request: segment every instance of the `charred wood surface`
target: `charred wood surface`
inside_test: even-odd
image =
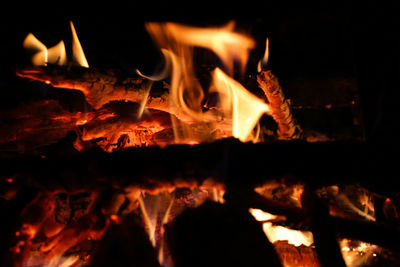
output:
[[[160,82],[153,86],[153,82],[149,82],[148,80],[138,76],[133,77],[116,69],[109,69],[105,70],[101,69],[77,67],[68,67],[48,66],[46,67],[33,67],[17,70],[16,74],[21,77],[49,84],[56,88],[72,89],[81,91],[84,95],[88,103],[95,109],[99,109],[106,104],[112,101],[127,101],[136,102],[142,104],[148,108],[167,112],[176,116],[181,120],[188,122],[193,121],[181,111],[170,106],[169,101],[169,94],[166,88],[168,84]]]
[[[263,70],[257,75],[257,79],[259,86],[264,92],[269,102],[272,114],[273,117],[278,124],[278,132],[279,138],[284,140],[297,139],[302,136],[302,130],[295,120],[291,111],[290,103],[283,93],[281,86],[280,86],[277,78],[273,75],[271,71],[267,70]]]
[[[252,189],[269,180],[289,176],[313,187],[334,184],[358,183],[367,187],[374,192],[388,196],[398,194],[398,183],[391,179],[395,166],[388,156],[384,156],[382,149],[357,142],[341,142],[309,143],[301,141],[284,141],[260,144],[242,143],[233,139],[225,139],[214,143],[195,145],[174,145],[163,148],[157,147],[134,148],[112,153],[107,153],[98,149],[69,155],[2,155],[1,166],[2,191],[17,190],[31,185],[43,191],[66,190],[95,190],[110,185],[116,188],[125,188],[133,186],[146,190],[159,190],[180,187],[189,187],[201,183],[209,178],[226,185],[227,189],[226,200],[232,203],[233,200],[248,208],[258,208],[278,214],[287,216],[287,224],[310,224],[309,219],[318,215],[309,215],[300,209],[257,197]],[[380,245],[395,250],[400,234],[394,225],[352,221],[347,219],[333,218],[330,224],[334,225],[339,236],[352,238]],[[383,159],[376,160],[377,155]],[[232,188],[237,190],[232,194]]]
[[[200,182],[207,178],[211,178],[232,185],[245,186],[251,188],[271,179],[279,179],[284,176],[303,177],[299,181],[320,185],[340,183],[359,183],[376,191],[390,195],[398,192],[398,181],[392,178],[395,173],[395,162],[388,152],[392,152],[395,148],[385,150],[359,142],[331,142],[309,143],[302,141],[282,141],[271,143],[242,143],[235,139],[231,138],[209,143],[194,145],[173,145],[162,148],[156,146],[150,147],[132,148],[112,153],[107,153],[98,149],[94,149],[79,153],[73,153],[66,155],[54,155],[44,153],[40,155],[2,155],[2,177],[10,177],[14,175],[30,177],[31,181],[47,187],[52,185],[67,186],[73,186],[75,182],[80,186],[88,186],[100,180],[109,182],[120,186],[135,185],[156,186],[165,183],[173,183],[178,180],[185,181],[196,181]]]

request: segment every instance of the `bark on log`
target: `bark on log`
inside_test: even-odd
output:
[[[278,135],[279,139],[283,140],[298,139],[302,137],[302,130],[295,120],[292,114],[289,101],[285,97],[277,79],[270,70],[263,70],[257,75],[257,79],[259,86],[264,92],[269,102],[272,111],[272,115],[274,119],[278,124]]]
[[[128,77],[115,70],[102,70],[90,68],[74,67],[67,68],[63,67],[50,66],[48,67],[32,67],[21,70],[17,70],[16,74],[21,77],[43,82],[50,84],[54,87],[59,88],[73,89],[81,91],[85,96],[89,104],[95,109],[99,109],[105,104],[111,101],[124,100],[129,100],[137,103],[147,96],[147,92],[143,85],[146,81],[140,77],[134,78]]]
[[[87,101],[95,110],[99,109],[104,105],[112,101],[128,101],[140,103],[144,102],[146,108],[154,109],[164,111],[174,115],[186,122],[192,122],[191,119],[180,111],[169,106],[169,93],[166,91],[154,93],[149,91],[148,80],[140,77],[131,77],[119,71],[110,69],[106,70],[91,68],[47,66],[48,67],[31,67],[16,71],[16,74],[21,77],[46,83],[51,85],[56,88],[61,88],[79,90],[84,94]]]

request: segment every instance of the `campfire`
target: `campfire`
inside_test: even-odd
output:
[[[60,99],[39,98],[3,111],[0,144],[3,164],[1,173],[3,214],[9,214],[2,230],[6,237],[1,247],[3,266],[29,267],[50,266],[76,267],[81,266],[237,266],[378,266],[382,263],[393,267],[400,262],[396,240],[400,237],[397,227],[399,218],[398,203],[391,195],[375,192],[357,182],[365,173],[364,165],[375,150],[359,140],[339,140],[303,126],[296,118],[296,110],[307,109],[289,100],[269,61],[273,39],[266,36],[260,44],[232,20],[221,26],[201,27],[172,22],[147,22],[144,26],[158,50],[161,61],[151,74],[137,67],[134,73],[127,73],[122,69],[93,68],[84,53],[85,44],[79,40],[79,28],[70,21],[71,42],[61,41],[51,48],[30,32],[21,43],[29,55],[30,64],[15,70],[18,81],[28,86],[43,86],[64,92],[71,100],[79,102],[78,108],[68,109]]]

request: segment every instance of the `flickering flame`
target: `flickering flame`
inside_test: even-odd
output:
[[[260,72],[262,71],[262,67],[265,67],[267,65],[269,57],[269,40],[270,39],[266,38],[266,43],[265,50],[263,58],[259,61],[257,67],[257,71]]]
[[[64,41],[60,41],[59,43],[49,49],[30,32],[26,37],[23,42],[23,47],[27,50],[34,52],[31,60],[33,65],[38,66],[47,66],[47,64],[60,65],[67,65],[67,58],[65,46]],[[72,52],[73,60],[81,66],[88,68],[89,66],[84,53],[76,32],[74,25],[71,20],[70,24],[72,33]]]
[[[146,26],[148,30],[153,37],[162,47],[172,48],[175,42],[176,43],[189,47],[201,47],[211,50],[218,55],[230,73],[233,69],[233,62],[239,62],[243,71],[248,60],[249,51],[255,47],[255,43],[253,39],[242,34],[234,32],[235,23],[231,22],[222,27],[211,27],[207,28],[193,27],[169,22],[164,24],[148,23]],[[160,34],[162,32],[165,34]]]
[[[64,65],[67,63],[67,59],[65,46],[64,41],[60,41],[58,44],[52,47],[47,50],[48,56],[48,63],[53,64],[60,65]]]
[[[341,239],[339,243],[342,253],[343,258],[345,262],[347,267],[358,267],[368,265],[368,262],[371,262],[371,258],[376,257],[379,251],[379,247],[375,245],[369,243],[353,240],[345,239]]]
[[[73,60],[83,67],[89,68],[89,65],[87,61],[77,34],[76,31],[76,30],[72,21],[70,21],[70,25],[72,33],[72,46]]]
[[[263,211],[259,209],[254,209],[250,208],[249,211],[255,218],[258,221],[267,221],[275,219],[277,216]]]
[[[32,64],[36,66],[43,65],[47,65],[48,58],[47,51],[47,47],[41,42],[31,33],[29,33],[26,37],[23,42],[23,46],[25,49],[34,51],[35,53],[32,57]]]
[[[213,81],[212,91],[217,91],[222,97],[221,105],[224,112],[229,112],[231,109],[232,119],[232,135],[244,142],[247,141],[253,129],[254,129],[260,118],[265,113],[270,113],[270,109],[268,105],[245,89],[241,84],[224,73],[221,69],[218,68],[212,73]]]
[[[23,43],[24,49],[31,50],[35,52],[32,57],[32,64],[36,66],[46,66],[47,64],[62,65],[66,65],[67,61],[65,46],[63,41],[61,41],[56,45],[50,48],[48,48],[41,42],[30,32],[26,37]]]
[[[274,225],[270,222],[264,222],[270,220],[274,219],[278,216],[263,211],[258,209],[249,209],[249,212],[254,216],[257,221],[264,221],[263,228],[264,232],[272,244],[278,241],[287,240],[289,244],[291,244],[295,246],[299,246],[303,245],[307,246],[311,246],[314,242],[312,233],[308,231],[293,230],[282,226],[278,226]]]
[[[202,124],[204,128],[221,131],[223,136],[233,136],[243,141],[257,141],[257,135],[253,136],[251,134],[263,113],[269,113],[269,106],[249,92],[240,84],[219,68],[215,69],[212,74],[212,82],[208,92],[218,93],[221,101],[213,110],[203,111],[202,104],[205,100],[205,90],[199,82],[195,74],[193,56],[193,49],[197,47],[208,49],[212,51],[219,57],[228,73],[232,74],[235,64],[238,64],[243,73],[249,56],[249,52],[255,45],[254,40],[243,34],[234,32],[234,23],[230,22],[226,26],[205,28],[187,26],[174,23],[146,23],[146,28],[159,46],[166,60],[166,67],[172,65],[170,89],[170,107],[183,113],[185,117],[190,117],[194,123]],[[210,140],[210,130],[199,135],[194,133],[195,129],[172,118],[175,140],[176,142],[196,143]]]

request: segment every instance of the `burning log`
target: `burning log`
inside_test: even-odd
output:
[[[147,91],[143,85],[145,80],[141,78],[135,78],[125,77],[119,72],[115,70],[101,70],[92,68],[72,67],[68,68],[64,67],[49,66],[47,67],[32,67],[21,70],[17,70],[16,74],[21,77],[43,82],[50,84],[54,87],[59,88],[73,89],[81,91],[85,96],[88,103],[95,109],[99,109],[105,104],[111,101],[124,100],[129,100],[135,102],[140,102],[142,99],[147,97]]]
[[[278,79],[274,76],[270,70],[262,70],[257,76],[257,80],[260,88],[264,91],[265,95],[268,99],[274,120],[278,123],[278,133],[279,139],[285,140],[296,139],[301,138],[302,134],[302,130],[294,118],[291,112],[289,100],[285,98],[282,89],[279,84]]]
[[[92,68],[47,66],[48,67],[31,67],[16,71],[16,74],[21,77],[46,83],[51,85],[56,88],[61,88],[79,90],[84,94],[87,101],[95,110],[99,109],[106,104],[112,101],[128,101],[140,103],[144,103],[145,107],[150,109],[154,109],[167,112],[176,116],[181,120],[188,122],[193,120],[189,118],[181,111],[169,106],[169,95],[167,91],[160,90],[153,92],[149,95],[150,88],[146,79],[139,77],[130,77],[117,70],[104,70]],[[162,87],[166,87],[166,83],[163,83]]]

